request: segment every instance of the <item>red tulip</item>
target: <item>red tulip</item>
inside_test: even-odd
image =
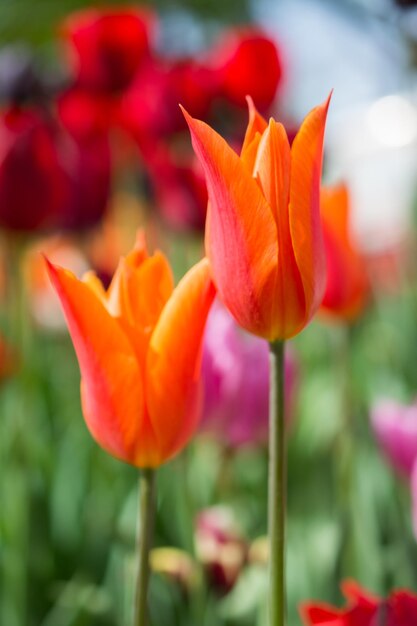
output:
[[[398,590],[391,592],[390,596],[385,600],[377,597],[364,590],[355,581],[345,581],[342,585],[342,590],[349,603],[345,608],[339,609],[327,604],[310,602],[301,604],[300,611],[303,623],[307,626],[417,626],[417,596],[407,590]]]
[[[203,230],[206,216],[207,202],[207,191],[203,172],[199,163],[192,152],[185,151],[180,153],[167,145],[160,144],[155,146],[150,150],[146,150],[144,155],[146,169],[152,186],[157,210],[161,213],[166,221],[174,228],[180,230]]]
[[[211,62],[219,77],[221,95],[228,101],[241,107],[245,107],[247,94],[250,94],[256,106],[262,110],[266,110],[272,103],[275,97],[282,78],[282,63],[278,48],[274,41],[258,28],[252,27],[241,29],[235,29],[227,32],[219,44],[214,50],[211,56]]]
[[[214,70],[206,64],[197,62],[196,60],[189,58],[184,58],[172,64],[169,74],[176,105],[180,103],[194,116],[205,117],[209,114],[214,98],[220,88],[220,82],[221,78],[218,72]],[[184,121],[182,116],[180,116],[180,126],[184,127]],[[178,111],[177,105],[174,112]]]
[[[0,118],[0,225],[8,229],[24,231],[48,227],[56,223],[60,208],[65,200],[66,182],[57,140],[59,134],[56,126],[50,118],[40,110],[33,109],[29,110],[13,107],[4,111]]]
[[[57,99],[56,104],[59,118],[62,124],[75,140],[82,141],[89,137],[106,135],[111,128],[118,123],[119,117],[118,103],[102,94],[98,94],[87,90],[74,87],[62,93]]]
[[[80,365],[82,407],[86,422],[94,438],[110,454],[133,465],[146,468],[157,467],[178,453],[188,442],[195,430],[199,417],[201,344],[206,319],[214,294],[207,261],[203,260],[190,270],[174,290],[170,265],[161,253],[148,257],[143,239],[139,238],[136,247],[126,258],[121,260],[109,289],[105,291],[97,276],[90,273],[81,281],[70,272],[48,263],[49,275],[61,302]]]
[[[68,189],[66,200],[62,207],[59,226],[72,230],[82,230],[96,225],[103,217],[108,205],[111,191],[112,161],[108,133],[114,113],[112,103],[102,96],[89,93],[79,89],[72,89],[65,93],[58,99],[57,108],[61,123],[70,136],[67,140],[63,150],[63,163],[67,175]]]
[[[141,148],[148,143],[152,145],[155,140],[166,139],[166,135],[185,129],[186,125],[177,104],[182,103],[194,114],[204,116],[208,115],[217,83],[216,74],[204,66],[189,58],[178,61],[160,60],[155,59],[143,66],[136,76],[131,86],[123,96],[121,108],[121,118],[126,130],[135,137]]]
[[[214,280],[221,298],[238,323],[247,330],[270,341],[289,338],[302,330],[314,315],[322,300],[325,284],[325,258],[321,227],[319,199],[324,128],[329,100],[309,113],[290,147],[284,127],[271,119],[268,126],[252,105],[244,144],[240,156],[209,126],[186,115],[191,132],[194,149],[204,169],[208,188],[209,200],[206,229],[206,248]]]
[[[59,222],[61,227],[77,231],[93,227],[103,218],[109,203],[111,187],[111,161],[109,141],[103,135],[80,142],[75,142],[69,146],[65,155],[68,178],[68,193],[67,200],[62,209]]]
[[[131,82],[142,63],[150,56],[150,42],[156,19],[154,14],[150,11],[124,8],[119,10],[115,9],[86,9],[72,15],[62,25],[61,32],[69,47],[76,76],[77,85],[95,91],[113,92],[125,89]]]

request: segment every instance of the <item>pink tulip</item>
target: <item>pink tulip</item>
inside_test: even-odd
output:
[[[200,430],[211,433],[230,446],[237,447],[247,444],[258,444],[267,441],[268,425],[269,368],[269,352],[267,342],[242,330],[218,300],[211,309],[206,328],[203,352],[202,375],[205,393]],[[296,366],[291,352],[287,353],[285,371],[287,415],[289,415],[293,397],[296,375]]]
[[[407,405],[389,400],[382,400],[373,409],[371,415],[371,421],[378,442],[383,452],[395,469],[410,478],[417,456],[417,402],[411,405]]]
[[[385,455],[395,469],[410,480],[410,484],[412,503],[412,514],[414,534],[417,539],[417,401],[410,405],[403,404],[388,400],[378,402],[371,414],[371,421],[378,442]]]

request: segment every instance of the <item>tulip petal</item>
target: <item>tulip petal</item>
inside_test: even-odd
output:
[[[170,458],[184,446],[195,430],[199,416],[200,402],[200,381],[199,377],[201,360],[202,340],[206,319],[215,294],[215,289],[210,277],[209,265],[207,259],[203,259],[187,273],[177,286],[162,313],[151,338],[147,357],[146,380],[146,389],[147,405],[151,422],[160,444],[163,460]]]
[[[321,213],[323,220],[342,243],[350,245],[349,228],[349,196],[347,188],[345,184],[342,183],[331,187],[322,187],[320,200],[321,208]]]
[[[134,325],[145,329],[154,327],[167,301],[171,295],[173,290],[174,284],[172,272],[169,264],[166,258],[161,252],[157,251],[153,256],[145,260],[138,269],[131,268],[127,265],[125,271],[125,286],[129,309],[129,316],[133,321]]]
[[[266,121],[258,112],[253,102],[252,98],[248,96],[247,100],[249,112],[249,121],[241,151],[241,159],[245,164],[250,172],[253,172],[258,147],[262,136],[268,125]]]
[[[261,139],[254,168],[254,174],[258,181],[265,197],[270,206],[275,220],[278,245],[278,263],[274,285],[272,289],[274,296],[272,303],[271,317],[271,335],[288,338],[300,331],[305,323],[305,302],[303,286],[293,251],[289,220],[288,208],[290,188],[291,153],[286,131],[282,125],[271,119],[268,127]]]
[[[98,299],[106,305],[107,299],[107,295],[103,285],[100,279],[97,275],[93,270],[89,270],[84,274],[82,278],[82,282],[88,286],[96,295]]]
[[[143,262],[148,258],[148,254],[147,249],[144,231],[140,228],[136,235],[136,239],[135,246],[132,251],[128,254],[126,258],[121,258],[119,262],[107,292],[107,307],[113,317],[120,317],[128,313],[129,308],[126,299],[124,280],[125,269],[127,265],[134,270],[140,267]]]
[[[254,103],[252,98],[248,95],[246,99],[247,100],[249,115],[249,120],[242,148],[241,155],[250,144],[251,144],[253,140],[258,134],[262,135],[268,126],[267,122],[261,114],[257,110]]]
[[[329,626],[343,626],[341,619],[341,611],[338,610],[325,603],[302,603],[299,607],[300,616],[303,623],[307,626],[318,625]]]
[[[367,607],[373,608],[380,602],[380,598],[367,590],[361,587],[359,583],[353,579],[346,579],[340,584],[341,590],[346,599],[353,603]]]
[[[276,228],[272,213],[258,185],[239,157],[217,133],[203,122],[194,119],[184,113],[190,129],[194,149],[202,164],[205,173],[210,202],[207,217],[206,248],[220,296],[232,314],[243,327],[255,334],[268,338],[272,293],[267,286],[274,275],[277,262],[277,249]]]
[[[290,188],[291,151],[286,132],[282,124],[278,123],[271,119],[269,124],[262,137],[258,150],[254,171],[254,175],[258,180],[264,195],[272,210],[277,227],[278,235],[290,241],[288,206]]]
[[[47,262],[48,272],[52,283],[60,299],[80,366],[82,381],[82,407],[87,426],[98,443],[111,454],[127,462],[132,462],[134,451],[144,420],[144,401],[142,376],[132,347],[119,325],[116,319],[112,318],[94,291],[86,284],[79,280],[71,273]]]
[[[172,271],[166,258],[161,252],[156,252],[154,256],[148,258],[137,268],[132,267],[126,262],[121,264],[120,277],[120,288],[122,309],[119,321],[135,349],[137,358],[143,372],[146,365],[146,357],[149,341],[153,330],[165,305],[172,293],[174,285]]]
[[[327,113],[331,95],[325,103],[313,109],[307,116],[293,142],[291,151],[292,159],[289,214],[291,234],[295,256],[302,280],[305,295],[306,305],[307,321],[311,318],[320,304],[324,293],[326,277],[325,264],[325,257],[321,227],[320,210],[320,186],[324,132]]]
[[[363,310],[370,290],[365,261],[356,247],[349,231],[349,196],[347,188],[343,183],[333,187],[321,187],[321,211],[328,270],[326,288],[322,303],[321,310],[345,320],[352,320]]]

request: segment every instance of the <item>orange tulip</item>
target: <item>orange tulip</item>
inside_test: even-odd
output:
[[[80,366],[82,410],[88,427],[96,441],[108,452],[121,460],[142,468],[154,468],[171,458],[183,448],[192,436],[199,418],[201,344],[205,323],[215,292],[209,273],[208,261],[204,259],[192,268],[174,290],[171,269],[164,255],[158,252],[149,258],[142,235],[133,250],[120,262],[107,292],[92,271],[79,281],[71,272],[48,263],[49,275],[60,299]]]
[[[365,261],[357,249],[349,231],[349,193],[344,183],[336,186],[322,189],[321,196],[321,210],[328,271],[326,289],[322,304],[321,311],[346,321],[352,321],[362,312],[368,298],[370,286],[367,277]]]
[[[267,125],[249,98],[249,123],[240,157],[210,126],[185,114],[191,132],[194,149],[204,168],[209,195],[209,206],[206,225],[206,248],[215,284],[224,303],[240,325],[247,330],[270,341],[286,339],[300,332],[310,320],[321,303],[325,285],[325,256],[321,230],[319,198],[324,130],[329,100],[312,110],[304,121],[291,147],[284,126],[271,119]]]

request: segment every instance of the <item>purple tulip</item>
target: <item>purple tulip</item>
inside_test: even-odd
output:
[[[235,447],[266,442],[268,433],[269,377],[269,349],[266,341],[249,334],[241,329],[223,306],[217,301],[213,306],[207,322],[203,352],[202,375],[204,390],[203,413],[199,430],[211,433],[227,445]],[[296,375],[296,367],[292,354],[287,350],[285,365],[286,407],[288,416],[291,407]]]

